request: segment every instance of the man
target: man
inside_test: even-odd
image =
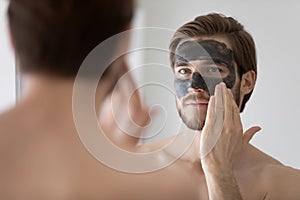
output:
[[[179,28],[172,38],[170,46],[170,61],[175,74],[176,103],[179,114],[185,124],[191,129],[199,132],[196,140],[181,159],[193,163],[195,167],[180,166],[198,174],[193,183],[203,192],[199,195],[199,199],[247,199],[251,200],[258,199],[300,199],[300,171],[283,165],[278,161],[260,151],[248,143],[251,138],[261,128],[253,127],[243,134],[240,115],[251,95],[254,88],[257,74],[257,67],[255,45],[251,36],[237,20],[218,14],[203,15]],[[158,144],[153,144],[150,148]]]
[[[41,1],[23,0],[11,0],[9,4],[8,13],[9,26],[13,47],[20,63],[24,84],[23,98],[15,107],[0,115],[0,199],[13,200],[56,199],[54,200],[109,199],[173,199],[174,193],[169,192],[172,184],[167,184],[159,191],[155,188],[161,174],[132,175],[118,171],[108,167],[97,160],[89,153],[80,140],[73,114],[72,99],[75,78],[81,65],[85,58],[96,46],[112,36],[129,28],[134,10],[133,1],[129,0],[67,0],[61,1],[45,0]],[[109,69],[105,72],[95,92],[95,117],[99,115],[102,105],[111,93],[114,86],[120,76],[126,71],[125,56],[122,56],[111,64]],[[116,50],[127,45],[126,38],[111,44],[106,51],[107,55],[113,55]],[[81,79],[85,84],[100,77],[94,76],[93,71],[88,71]],[[108,131],[114,127],[106,127]],[[98,59],[104,59],[101,54]],[[101,69],[106,66],[97,66]],[[85,133],[89,132],[88,126]],[[112,152],[104,152],[108,155]],[[183,196],[175,194],[179,198]]]
[[[129,28],[133,12],[133,2],[129,0],[67,0],[61,1],[45,0],[41,1],[23,0],[11,0],[9,5],[8,12],[9,27],[13,46],[19,62],[24,82],[23,98],[15,107],[0,115],[0,199],[15,200],[53,199],[58,200],[75,199],[150,199],[198,199],[199,190],[197,185],[193,187],[185,187],[194,183],[194,171],[182,171],[181,164],[186,162],[179,161],[174,165],[158,171],[141,174],[131,174],[116,170],[95,159],[83,144],[79,135],[89,134],[89,127],[79,134],[78,127],[74,118],[73,100],[75,78],[83,61],[96,46],[112,36]],[[119,78],[126,70],[124,55],[113,62],[103,76],[95,91],[95,117],[99,116],[102,106],[106,100],[111,95],[112,89]],[[110,44],[104,53],[109,56],[121,48],[126,48],[127,42],[126,38]],[[95,76],[94,71],[88,71],[79,79],[85,84],[100,78]],[[90,120],[84,115],[81,123],[88,124]],[[99,61],[105,61],[103,56],[99,54]],[[106,155],[110,156],[113,152],[107,151]],[[101,70],[106,66],[97,65]],[[119,164],[125,161],[121,158]],[[113,127],[106,127],[108,131]],[[83,101],[80,96],[79,101]]]
[[[113,169],[96,160],[84,147],[78,136],[72,106],[72,97],[75,77],[83,60],[94,47],[111,36],[129,28],[133,8],[132,1],[116,0],[69,0],[59,1],[45,0],[41,1],[21,0],[11,0],[8,11],[9,23],[13,46],[18,57],[26,85],[23,98],[17,106],[0,115],[0,199],[73,199],[203,199],[207,199],[206,179],[215,181],[204,176],[202,169],[206,169],[209,163],[199,162],[197,141],[182,158],[166,168],[158,171],[144,174],[134,174],[124,173]],[[122,73],[124,61],[122,57],[113,62],[96,89],[95,98],[95,109],[98,111]],[[253,182],[249,177],[258,176],[257,195],[262,195],[262,191],[268,191],[268,184],[278,179],[285,181],[278,172],[275,178],[269,172],[270,168],[266,168],[266,179],[262,179],[256,168],[240,167],[241,172],[235,170],[237,179],[242,192],[248,189],[253,189]],[[216,88],[216,105],[220,105],[218,95],[230,95],[223,88]],[[96,78],[92,71],[81,78],[83,82],[88,82]],[[122,40],[118,45],[112,44],[106,53],[111,54],[122,45]],[[236,186],[229,183],[224,186],[234,186],[228,190],[228,194],[237,193]],[[208,185],[218,187],[220,182],[216,180],[216,184],[208,182]],[[263,160],[259,154],[256,159],[251,159],[258,162]],[[250,174],[245,174],[243,169],[247,169]],[[87,126],[86,134],[90,133]],[[297,183],[290,182],[294,187]],[[209,186],[209,191],[215,189]],[[294,192],[285,190],[289,193],[284,196]],[[259,190],[258,186],[265,186]],[[280,193],[280,184],[277,189]],[[277,170],[276,164],[273,172]],[[104,152],[108,155],[112,152]]]

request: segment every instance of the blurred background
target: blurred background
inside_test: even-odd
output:
[[[300,144],[300,132],[298,128],[300,109],[299,105],[300,99],[300,77],[300,67],[298,59],[300,51],[300,18],[299,14],[300,2],[295,0],[281,1],[260,1],[256,0],[245,2],[234,0],[221,1],[187,0],[183,1],[175,0],[163,0],[159,1],[137,0],[138,8],[135,17],[133,27],[143,31],[133,31],[131,42],[133,50],[138,46],[150,47],[141,50],[131,51],[129,58],[129,62],[132,68],[133,76],[141,92],[144,104],[153,109],[159,110],[158,114],[154,116],[149,128],[142,133],[145,138],[140,142],[145,143],[158,140],[178,133],[182,125],[181,121],[177,113],[173,88],[173,76],[168,57],[168,45],[174,30],[185,23],[194,19],[196,16],[213,12],[218,12],[235,18],[241,22],[254,38],[256,43],[258,60],[258,78],[255,90],[242,115],[244,130],[254,125],[260,125],[263,129],[254,138],[251,143],[268,154],[293,167],[300,168]],[[0,0],[0,113],[13,106],[21,94],[21,78],[16,67],[16,59],[13,53],[9,40],[5,13],[8,1]],[[140,29],[144,27],[153,27],[146,29]]]

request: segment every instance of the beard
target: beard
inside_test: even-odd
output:
[[[202,130],[205,124],[205,120],[200,120],[201,117],[193,115],[183,114],[182,115],[180,111],[179,113],[181,118],[185,125],[189,128],[193,130]]]
[[[204,97],[200,94],[193,94],[182,98],[180,101],[178,98],[176,103],[178,112],[178,113],[185,125],[189,128],[193,130],[198,130],[198,131],[202,130],[205,124],[206,116],[207,112],[207,108],[192,108],[185,103],[186,101],[191,100],[197,100],[204,99]],[[240,104],[240,86],[232,90],[232,92],[236,103],[239,108]],[[210,99],[206,99],[207,103]]]

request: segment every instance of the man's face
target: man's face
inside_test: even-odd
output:
[[[210,96],[214,95],[215,86],[220,82],[224,82],[227,87],[231,89],[238,105],[240,104],[239,78],[237,74],[236,65],[233,58],[233,54],[230,48],[228,48],[224,41],[209,38],[200,40],[186,41],[179,45],[176,51],[174,68],[175,74],[175,81],[174,81],[177,100],[176,102],[179,114],[186,125],[193,130],[201,130],[204,125]]]

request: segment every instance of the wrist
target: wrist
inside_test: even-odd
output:
[[[206,162],[202,162],[202,167],[205,174],[215,175],[219,175],[232,174],[233,170],[232,164],[229,162],[220,162],[218,163],[214,162],[210,162],[204,161]]]

